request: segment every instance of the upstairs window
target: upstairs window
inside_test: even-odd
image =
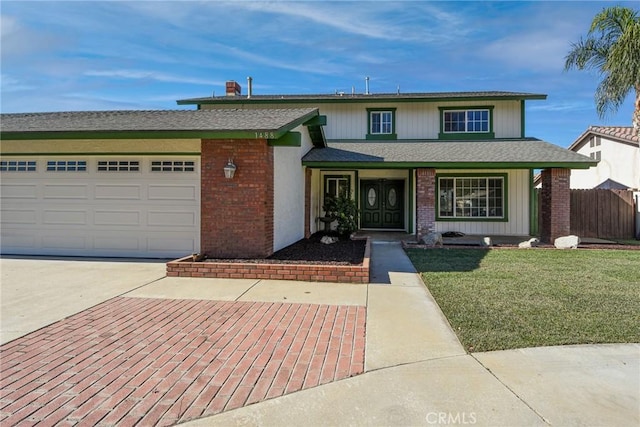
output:
[[[397,137],[395,131],[395,108],[389,109],[367,109],[368,115],[368,128],[367,139],[396,139]]]
[[[441,131],[439,135],[440,139],[479,139],[494,138],[492,119],[493,107],[477,107],[460,109],[458,108],[440,108],[441,114]]]

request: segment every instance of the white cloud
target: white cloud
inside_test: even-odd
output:
[[[153,80],[161,82],[166,82],[201,85],[211,85],[211,80],[200,79],[191,77],[179,76],[153,71],[132,70],[124,69],[118,70],[106,70],[102,71],[96,70],[89,70],[82,73],[86,76],[91,77],[99,77],[121,79],[131,79],[135,80],[142,79]]]

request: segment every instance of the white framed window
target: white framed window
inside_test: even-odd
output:
[[[478,110],[448,110],[443,112],[443,133],[486,133],[490,132],[490,113],[489,109],[480,109]]]
[[[366,138],[369,139],[375,139],[382,140],[397,139],[395,124],[396,108],[367,108],[367,116],[368,126]]]
[[[392,134],[392,111],[371,111],[370,114],[370,134]]]
[[[51,160],[47,162],[47,166],[46,170],[49,172],[85,172],[87,169],[87,162],[84,160]]]
[[[0,163],[0,171],[5,172],[35,172],[37,168],[37,161],[33,160],[2,160]]]
[[[151,161],[151,172],[195,172],[195,161],[173,160],[159,160],[157,161]]]
[[[474,219],[485,219],[506,220],[507,216],[506,207],[506,174],[491,176],[441,176],[437,178],[438,186],[438,204],[437,217],[444,220],[461,219],[467,220]]]
[[[97,170],[100,172],[140,172],[140,162],[136,160],[102,160],[98,162]]]

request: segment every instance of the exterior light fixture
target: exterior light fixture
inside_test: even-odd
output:
[[[224,167],[224,172],[225,178],[230,179],[234,177],[235,172],[237,168],[235,164],[233,163],[231,159],[229,159],[227,164]]]

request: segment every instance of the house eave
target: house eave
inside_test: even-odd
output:
[[[533,170],[537,169],[554,168],[579,169],[588,169],[593,166],[597,165],[597,161],[576,163],[572,162],[358,162],[304,161],[303,159],[302,165],[310,168],[337,169],[408,169],[425,168],[448,169],[529,169]]]

